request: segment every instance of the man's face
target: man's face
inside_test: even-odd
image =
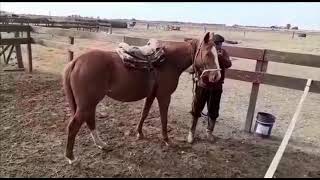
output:
[[[222,47],[222,42],[215,42],[216,48],[219,52],[220,51]]]

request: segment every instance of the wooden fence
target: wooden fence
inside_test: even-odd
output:
[[[87,21],[56,21],[50,20],[46,18],[37,18],[33,19],[31,18],[3,17],[0,16],[0,23],[4,25],[28,25],[41,26],[53,28],[64,28],[66,29],[75,28],[78,30],[87,30],[91,32],[92,31],[107,30],[108,32],[112,32],[112,24],[110,23],[105,23],[92,21],[85,22]]]
[[[5,63],[8,64],[8,62],[13,51],[13,50],[15,46],[16,51],[16,55],[18,64],[18,69],[15,70],[24,70],[24,68],[21,51],[21,44],[27,44],[28,59],[29,65],[29,69],[28,67],[29,72],[32,72],[32,51],[31,47],[32,39],[30,33],[32,29],[30,26],[18,25],[1,25],[0,28],[0,33],[4,32],[11,33],[15,33],[15,37],[13,38],[0,38],[0,47],[4,47],[0,54],[0,56],[3,55]],[[27,32],[27,38],[19,37],[20,32]],[[8,56],[7,58],[5,55],[5,51],[9,50]],[[10,51],[9,48],[10,46],[12,46],[11,47]]]

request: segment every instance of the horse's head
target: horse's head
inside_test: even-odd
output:
[[[193,56],[193,67],[196,73],[199,73],[201,79],[206,79],[211,83],[217,82],[221,77],[220,68],[218,60],[218,54],[213,40],[214,34],[214,33],[207,32],[204,36],[200,41],[196,41],[199,43],[193,43],[194,52],[195,52]],[[185,38],[185,41],[190,42],[194,41],[195,40]]]

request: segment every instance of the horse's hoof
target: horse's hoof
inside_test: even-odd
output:
[[[215,140],[214,136],[210,133],[211,134],[207,133],[207,137],[208,141],[212,142],[216,141]]]
[[[75,157],[73,160],[68,158],[67,156],[66,158],[67,160],[70,165],[74,164],[73,163],[77,161],[77,159]]]
[[[163,144],[164,143],[166,147],[174,147],[175,146],[171,141],[167,140],[163,140]]]
[[[170,141],[168,137],[166,137],[162,139],[162,141],[167,147],[172,146],[172,142]]]
[[[190,144],[194,142],[194,140],[193,133],[189,132],[187,139],[188,143],[190,143]]]
[[[137,133],[136,137],[137,135],[137,140],[141,140],[145,138],[144,137],[143,133]]]

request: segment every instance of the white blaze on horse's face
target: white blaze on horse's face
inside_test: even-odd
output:
[[[217,48],[216,50],[215,46],[212,47],[212,52],[214,56],[214,60],[216,67],[216,69],[212,69],[212,70],[209,75],[209,82],[216,82],[220,80],[221,76],[220,67],[218,57]]]

